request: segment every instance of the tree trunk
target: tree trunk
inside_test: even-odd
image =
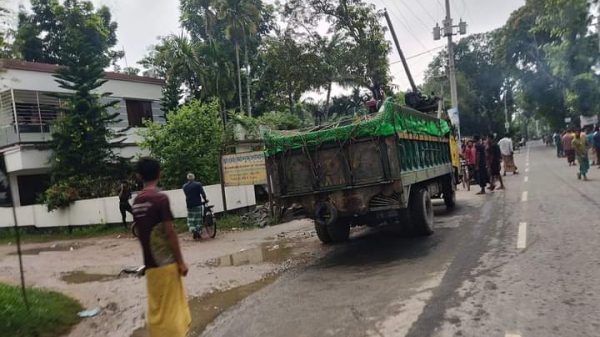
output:
[[[236,40],[235,42],[235,52],[237,69],[238,85],[239,106],[240,112],[244,113],[243,112],[242,90],[241,79],[240,58],[239,55],[239,44]]]
[[[245,49],[244,53],[246,69],[246,75],[247,81],[246,85],[247,93],[247,108],[248,116],[252,117],[251,96],[251,80],[250,67],[248,53],[248,47],[246,38],[244,35],[244,44]]]
[[[328,89],[326,99],[326,101],[323,114],[325,121],[327,121],[329,116],[328,109],[329,109],[330,99],[332,87],[332,83],[331,80],[328,84]]]

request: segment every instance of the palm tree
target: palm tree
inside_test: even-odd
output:
[[[257,32],[257,28],[260,17],[260,12],[257,5],[248,0],[218,0],[217,7],[217,12],[219,17],[226,22],[225,31],[226,37],[232,41],[234,45],[236,61],[239,103],[240,111],[243,111],[242,88],[241,79],[240,54],[240,41],[247,41],[248,36],[254,36]],[[247,73],[247,84],[250,85],[249,71]],[[250,104],[249,104],[248,114],[251,115]],[[246,63],[248,63],[247,54],[246,52]],[[245,47],[247,48],[247,43]]]

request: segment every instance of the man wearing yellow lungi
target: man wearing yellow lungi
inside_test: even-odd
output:
[[[148,299],[147,324],[150,337],[186,337],[191,321],[191,317],[181,276],[187,276],[188,269],[183,260],[176,232],[172,222],[173,218],[168,197],[157,190],[157,185],[160,174],[160,164],[153,158],[141,158],[136,165],[136,174],[144,181],[144,188],[135,199],[133,205],[134,220],[143,253]]]

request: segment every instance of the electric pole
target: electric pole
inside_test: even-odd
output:
[[[447,37],[448,45],[448,75],[450,83],[451,97],[451,102],[453,113],[458,121],[458,99],[456,79],[456,73],[452,38],[455,35],[462,35],[466,34],[466,30],[467,24],[461,19],[458,25],[453,25],[450,9],[450,0],[445,0],[446,16],[443,22],[443,36]],[[437,23],[433,30],[434,40],[441,40],[441,27]],[[458,135],[460,139],[460,124],[457,123]],[[454,28],[458,28],[458,32],[455,33]]]

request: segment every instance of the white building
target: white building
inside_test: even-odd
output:
[[[50,128],[58,113],[58,107],[62,104],[61,100],[48,95],[54,93],[69,93],[58,86],[53,75],[57,67],[53,65],[11,60],[0,60],[0,154],[4,157],[11,188],[12,199],[17,206],[35,204],[38,195],[47,187],[49,180],[48,148],[47,143],[50,138]],[[113,112],[119,112],[121,121],[112,126],[119,129],[129,127],[126,140],[114,150],[122,156],[131,158],[140,152],[136,130],[147,120],[161,121],[163,117],[159,102],[163,83],[160,79],[107,72],[105,76],[106,82],[97,92],[112,94],[106,101],[119,100]]]

